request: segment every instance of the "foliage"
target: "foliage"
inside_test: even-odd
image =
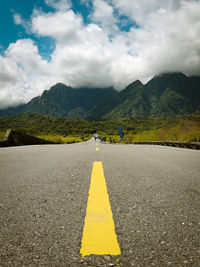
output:
[[[65,136],[65,137],[61,135],[38,135],[37,137],[41,138],[45,140],[52,141],[56,143],[65,144],[81,142],[89,140],[92,136],[92,135],[83,136],[77,135],[73,135]]]
[[[120,125],[125,133],[124,139],[130,142],[141,141],[200,141],[200,114],[197,113],[192,115],[171,117],[169,118],[143,118],[133,117],[117,120],[95,121],[89,121],[81,119],[65,118],[56,118],[46,115],[28,113],[14,116],[7,116],[0,118],[0,124],[1,140],[4,136],[6,129],[10,128],[22,130],[29,134],[35,135],[45,139],[63,143],[75,142],[83,140],[87,140],[91,137],[93,133],[98,132],[100,136],[106,136],[108,141],[111,136],[116,143],[120,140],[118,132],[118,128]]]
[[[5,131],[0,131],[0,140],[3,140],[5,136]]]

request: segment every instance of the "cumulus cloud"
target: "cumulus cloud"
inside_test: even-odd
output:
[[[119,91],[136,79],[146,82],[154,75],[165,72],[181,71],[189,75],[200,75],[200,1],[192,0],[151,0],[95,0],[90,3],[93,7],[89,16],[91,23],[84,24],[83,19],[80,14],[76,14],[72,9],[72,2],[63,0],[45,0],[46,4],[50,5],[56,11],[47,13],[35,10],[30,18],[31,32],[39,37],[49,36],[55,39],[57,45],[51,55],[51,61],[42,59],[36,45],[33,40],[29,39],[18,40],[16,43],[12,43],[0,58],[0,108],[18,104],[29,100],[57,82],[61,82],[74,87],[105,87],[114,86]],[[120,16],[126,17],[132,27],[125,30],[119,27]],[[14,14],[15,23],[23,26],[24,21],[20,15]],[[89,1],[81,0],[89,5]],[[134,27],[135,21],[139,27]]]
[[[15,43],[10,44],[4,56],[0,56],[0,107],[5,108],[8,106],[14,106],[18,104],[23,103],[28,101],[35,96],[41,93],[41,88],[45,88],[46,85],[50,86],[55,80],[51,77],[50,72],[51,67],[48,62],[42,59],[39,55],[37,45],[36,47],[31,39],[23,39],[19,40]]]
[[[198,1],[189,2],[185,1],[180,4],[179,8],[177,8],[180,1],[176,1],[176,5],[170,5],[174,8],[168,10],[152,9],[148,15],[145,23],[142,28],[137,29],[133,29],[128,33],[129,37],[128,39],[132,41],[130,51],[137,51],[140,58],[152,73],[152,74],[162,72],[182,71],[188,74],[200,75],[200,56],[199,52],[200,38],[198,37],[200,33],[200,26],[199,22],[200,12],[200,2]]]
[[[113,16],[113,7],[106,2],[107,1],[99,0],[94,0],[93,4],[94,8],[94,11],[92,15],[93,20],[97,21],[98,22],[104,23],[105,21],[107,22],[105,23],[110,22],[114,23],[112,22],[115,20]]]
[[[40,36],[50,36],[56,39],[58,43],[59,44],[73,41],[74,39],[78,39],[81,29],[82,23],[82,19],[80,16],[73,14],[75,13],[71,10],[63,12],[64,11],[58,11],[55,13],[47,13],[49,14],[40,13],[33,17],[32,22],[32,31]]]
[[[72,5],[71,0],[45,0],[45,3],[50,6],[58,10],[69,10],[67,9],[71,8]]]
[[[187,1],[196,1],[194,0],[150,0],[152,1],[146,0],[131,0],[133,1],[125,0],[110,0],[113,5],[118,9],[119,13],[126,15],[133,20],[138,22],[142,26],[147,24],[147,22],[152,15],[152,14],[159,13],[161,15],[166,12],[169,11],[180,8],[181,4]]]

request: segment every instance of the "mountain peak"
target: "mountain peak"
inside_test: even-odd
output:
[[[143,86],[142,82],[140,80],[136,80],[129,85],[130,86],[132,85],[137,86],[141,86],[142,85]]]
[[[133,82],[127,86],[124,90],[134,90],[138,88],[140,88],[144,86],[140,80],[137,80]],[[123,93],[123,90],[122,91]]]
[[[53,90],[56,89],[56,90],[63,89],[73,89],[73,88],[64,84],[60,82],[57,83],[50,88],[49,91],[53,89]]]
[[[167,73],[162,73],[158,75],[157,75],[151,79],[169,78],[185,78],[187,77],[184,73],[180,72],[169,72]]]

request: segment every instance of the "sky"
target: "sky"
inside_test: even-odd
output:
[[[30,101],[34,97],[40,95],[59,81],[75,88],[86,87],[106,88],[112,86],[118,90],[122,90],[129,84],[138,79],[145,83],[154,76],[167,72],[182,72],[188,75],[200,75],[200,0],[0,0],[0,109],[6,108]]]

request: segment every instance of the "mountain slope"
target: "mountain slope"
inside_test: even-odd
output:
[[[135,116],[142,117],[147,116],[149,112],[148,101],[144,91],[144,87],[142,83],[141,82],[137,80],[116,95],[110,102],[104,103],[96,107],[93,111],[93,113],[98,115],[99,117],[102,116],[106,119],[110,119],[128,117],[133,115]]]
[[[24,113],[35,113],[46,114],[51,115],[55,117],[75,117],[84,118],[90,115],[90,111],[97,105],[101,103],[105,98],[109,100],[110,98],[114,97],[117,93],[113,88],[100,89],[96,88],[92,89],[87,88],[75,89],[72,88],[60,83],[58,83],[52,87],[48,90],[45,90],[41,96],[34,98],[29,102],[27,104],[21,105],[15,108],[10,108],[6,110],[0,111],[0,116],[7,115],[12,115]]]
[[[74,89],[63,84],[59,83],[47,90],[40,96],[32,99],[29,103],[5,110],[0,110],[0,116],[9,115],[14,115],[28,112],[46,114],[56,117],[67,117],[88,118],[90,117],[96,119],[114,119],[125,118],[130,116],[141,117],[145,117],[149,116],[156,117],[165,117],[191,114],[200,108],[200,77],[188,77],[181,73],[169,73],[153,77],[148,83],[144,85],[138,80],[132,83],[120,92],[118,92],[111,88],[101,89],[102,88],[87,89],[89,88]]]
[[[190,114],[196,111],[200,106],[200,77],[188,77],[181,73],[172,73],[153,77],[145,86],[139,80],[131,84],[126,88],[117,94],[112,101],[98,106],[95,108],[94,112],[106,119],[123,118],[130,116],[144,117],[148,116],[159,117],[166,117],[180,115]]]
[[[145,90],[149,100],[150,110],[150,116],[168,116],[177,115],[188,114],[192,113],[196,111],[200,105],[200,77],[188,77],[181,73],[174,73],[170,74],[165,74],[155,77],[148,82],[145,86]]]

